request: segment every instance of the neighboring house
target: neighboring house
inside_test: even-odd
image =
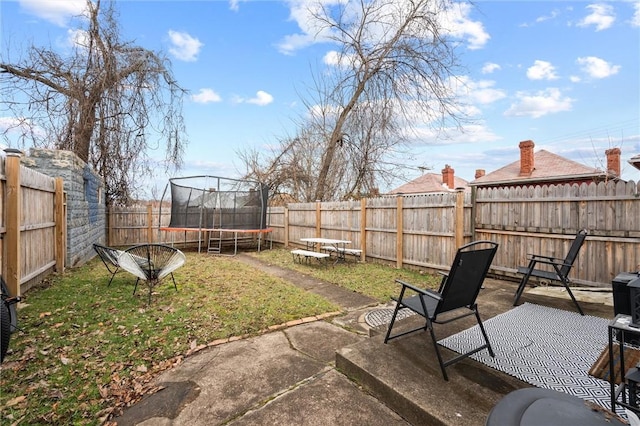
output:
[[[476,170],[476,179],[468,184],[477,187],[504,187],[527,186],[543,186],[550,185],[592,183],[610,180],[619,180],[620,172],[620,149],[614,148],[605,151],[607,162],[607,172],[599,169],[581,164],[545,150],[540,150],[534,153],[534,142],[529,140],[520,142],[520,159],[497,170],[485,175],[483,170]]]
[[[389,194],[415,194],[453,192],[458,188],[470,189],[466,180],[454,176],[454,170],[447,164],[441,174],[431,173],[427,173],[390,191]]]
[[[629,160],[628,161],[631,165],[640,170],[640,154],[634,156]]]

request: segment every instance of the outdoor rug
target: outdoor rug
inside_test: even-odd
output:
[[[524,303],[516,308],[483,322],[496,357],[492,358],[485,349],[471,356],[475,360],[538,387],[560,391],[594,402],[610,410],[610,388],[608,382],[591,376],[587,373],[602,351],[608,344],[608,325],[610,320],[528,303]],[[459,353],[467,351],[482,344],[482,338],[478,325],[440,341],[441,345]]]

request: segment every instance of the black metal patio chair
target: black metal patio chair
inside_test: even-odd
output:
[[[100,244],[94,243],[93,247],[96,252],[111,275],[108,285],[110,285],[115,275],[119,271],[120,267],[118,263],[118,257],[124,251],[106,246]]]
[[[177,292],[177,287],[173,272],[185,263],[186,259],[185,255],[179,250],[173,247],[161,244],[143,244],[131,247],[122,252],[118,258],[118,263],[120,267],[138,277],[134,288],[133,295],[136,292],[138,283],[140,279],[146,281],[149,289],[148,302],[151,303],[151,299],[153,288],[165,277],[170,275]]]
[[[495,356],[479,314],[476,300],[482,285],[498,247],[496,242],[481,240],[459,247],[449,273],[444,275],[438,292],[427,289],[422,289],[401,280],[396,280],[402,287],[398,298],[393,298],[396,302],[396,306],[384,340],[385,343],[395,338],[421,330],[429,330],[444,379],[448,380],[446,367],[486,348],[491,356]],[[485,343],[478,347],[446,361],[443,359],[435,333],[433,324],[445,324],[466,317],[474,314],[480,329]],[[392,329],[396,320],[399,310],[405,308],[409,309],[423,317],[426,321],[424,326],[405,331],[392,335]],[[457,310],[461,311],[446,315],[446,319],[440,320],[438,316]],[[406,290],[411,290],[418,294],[405,296]]]
[[[517,289],[513,305],[517,304],[528,282],[530,277],[534,277],[561,282],[581,315],[585,315],[583,311],[571,290],[570,283],[569,274],[587,235],[587,230],[580,230],[577,234],[565,258],[561,259],[550,256],[534,254],[529,254],[529,264],[525,267],[518,267],[517,272],[523,276]],[[547,269],[538,269],[541,267]]]

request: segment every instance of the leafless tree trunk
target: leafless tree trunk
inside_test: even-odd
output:
[[[156,165],[152,165],[147,151],[157,148],[156,140],[165,140],[165,167],[180,167],[186,143],[185,129],[181,112],[184,91],[174,79],[168,59],[159,54],[120,40],[114,1],[109,1],[103,10],[100,1],[87,1],[86,27],[71,56],[63,56],[48,49],[31,46],[27,59],[14,64],[0,58],[0,75],[8,95],[4,105],[17,118],[16,127],[10,130],[23,129],[22,143],[73,151],[83,160],[93,166],[105,181],[105,191],[108,205],[127,203],[136,190],[141,178],[151,174]],[[3,137],[11,145],[7,130]]]
[[[272,191],[286,192],[299,201],[351,199],[376,194],[381,183],[389,183],[395,177],[403,175],[408,158],[407,141],[414,134],[416,118],[423,125],[436,129],[459,124],[464,118],[450,83],[458,68],[454,42],[443,27],[443,18],[456,3],[449,0],[354,0],[334,3],[310,2],[308,6],[314,21],[308,25],[317,28],[318,36],[327,37],[340,48],[335,52],[333,73],[322,71],[309,92],[311,96],[303,100],[307,113],[297,125],[297,135],[282,142],[279,148],[263,156],[256,152],[240,154],[246,166],[246,177],[269,183]]]
[[[350,136],[350,142],[358,145],[357,149],[364,155],[361,169],[355,173],[354,192],[363,185],[363,178],[371,179],[378,163],[383,157],[381,150],[402,142],[403,133],[398,130],[418,114],[434,126],[441,126],[448,120],[458,121],[460,117],[448,83],[458,65],[452,41],[446,37],[441,18],[453,4],[448,0],[359,0],[343,3],[338,7],[323,6],[312,9],[318,11],[314,15],[321,32],[339,45],[337,73],[332,91],[323,94],[337,112],[326,142],[319,169],[314,197],[320,201],[331,197],[329,181],[338,151],[345,146],[345,134]],[[352,128],[360,128],[358,139],[348,133]],[[369,155],[377,150],[378,156]]]

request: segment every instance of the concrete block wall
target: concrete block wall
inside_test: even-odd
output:
[[[28,157],[22,157],[22,164],[52,177],[62,177],[66,194],[67,214],[67,247],[66,266],[71,267],[79,266],[95,256],[92,243],[99,243],[104,244],[106,240],[106,206],[104,194],[104,185],[101,178],[85,163],[73,153],[69,151],[31,148]]]

